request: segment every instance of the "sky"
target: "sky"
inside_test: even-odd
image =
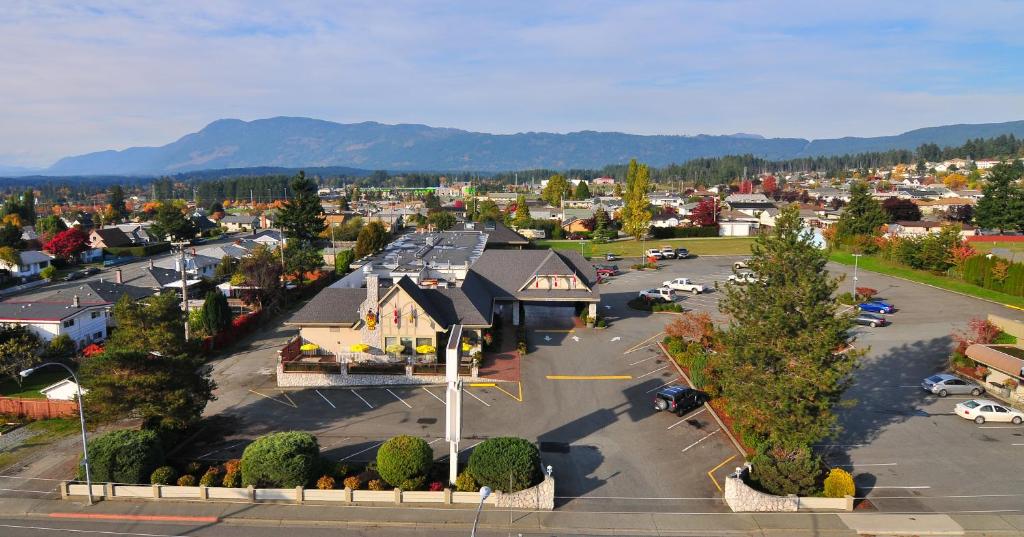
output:
[[[47,166],[59,157],[101,150],[167,144],[220,118],[255,119],[278,116],[303,116],[340,122],[416,123],[494,133],[595,130],[650,134],[728,134],[741,132],[783,137],[822,138],[895,134],[923,126],[1024,120],[1024,2],[1012,0],[803,2],[689,0],[647,1],[339,1],[91,1],[3,0],[0,21],[0,165]]]

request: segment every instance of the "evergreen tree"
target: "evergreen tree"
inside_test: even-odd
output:
[[[574,194],[574,199],[579,200],[586,200],[591,198],[591,193],[589,187],[586,180],[581,180],[576,187]]]
[[[722,336],[723,352],[717,354],[713,369],[718,373],[722,392],[739,431],[755,444],[790,451],[801,449],[836,434],[838,425],[833,409],[848,386],[861,351],[842,352],[850,343],[852,322],[849,315],[838,315],[833,297],[839,281],[826,271],[827,253],[813,245],[811,234],[804,232],[797,207],[791,205],[781,211],[772,234],[756,237],[749,266],[758,276],[760,283],[726,286],[719,309],[730,318],[728,330]]]
[[[179,208],[168,202],[161,202],[156,211],[154,218],[154,222],[150,229],[153,234],[167,241],[186,241],[195,238],[197,232],[197,228],[195,224],[191,219],[187,218]]]
[[[361,229],[357,238],[355,248],[355,254],[357,258],[361,258],[379,251],[385,246],[390,238],[389,234],[381,222],[377,221],[372,221]]]
[[[22,230],[17,226],[11,223],[0,225],[0,247],[9,247],[19,251],[25,242],[21,239],[22,234]]]
[[[479,208],[476,220],[481,222],[488,221],[497,221],[501,220],[501,210],[493,200],[486,199],[479,203]]]
[[[339,210],[342,211],[351,211],[347,197],[342,196],[339,200]]]
[[[226,297],[218,291],[210,291],[207,294],[201,310],[201,316],[206,333],[212,336],[231,326],[232,317],[232,313]]]
[[[180,297],[173,293],[162,293],[140,300],[134,300],[125,294],[115,303],[112,313],[117,326],[107,341],[105,347],[108,352],[118,351],[147,353],[156,352],[168,357],[183,354],[189,349],[184,339],[184,323]]]
[[[888,222],[888,218],[880,203],[871,196],[866,183],[858,182],[852,185],[850,192],[851,198],[844,210],[837,225],[837,237],[844,239],[862,235],[866,236],[877,235],[881,226]]]
[[[607,211],[602,207],[598,207],[594,214],[594,225],[593,236],[595,240],[603,241],[611,238],[610,221]]]
[[[42,361],[40,349],[42,343],[37,335],[24,326],[18,325],[0,325],[0,374],[11,378],[20,384],[23,378],[18,373]]]
[[[627,178],[626,195],[622,212],[622,229],[637,240],[641,239],[647,234],[650,223],[651,215],[648,210],[649,202],[647,195],[650,182],[650,174],[648,166],[644,164],[638,164],[634,158],[630,163]]]
[[[126,204],[125,195],[123,189],[120,184],[116,184],[111,187],[109,195],[109,203],[114,217],[117,221],[121,221],[128,216],[128,212]]]
[[[19,213],[22,221],[22,225],[34,225],[36,220],[35,205],[35,194],[33,190],[30,189],[23,192],[21,196],[20,209]]]
[[[978,226],[985,229],[995,229],[1001,232],[1005,230],[1024,230],[1024,191],[1017,184],[1018,180],[1024,175],[1024,165],[1018,160],[1011,163],[1001,163],[994,166],[983,190],[983,198],[979,200],[974,210],[974,219]]]
[[[517,198],[516,205],[515,217],[513,221],[513,226],[519,229],[529,228],[532,223],[532,217],[524,195],[520,194]]]
[[[889,223],[893,223],[899,221],[919,221],[922,215],[919,207],[910,200],[895,198],[888,198],[882,204],[883,208],[887,214]]]
[[[310,243],[318,239],[320,235],[325,229],[325,218],[323,208],[317,192],[317,184],[306,177],[304,172],[300,171],[290,184],[290,199],[283,204],[278,214],[278,224],[288,238],[292,238],[304,243]]]

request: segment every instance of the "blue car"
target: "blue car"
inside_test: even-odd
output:
[[[896,310],[893,305],[883,301],[870,301],[859,305],[858,308],[861,311],[874,313],[887,314],[891,313]]]

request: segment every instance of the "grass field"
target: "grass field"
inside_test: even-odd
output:
[[[23,426],[34,433],[30,438],[0,453],[0,469],[5,469],[17,463],[22,459],[41,449],[44,449],[55,440],[80,432],[80,424],[78,419],[71,419],[59,418],[53,419],[36,421]]]
[[[989,242],[976,241],[969,243],[974,249],[981,253],[986,253],[990,252],[994,249],[1005,249],[1015,254],[1017,258],[1024,257],[1024,241],[1004,242],[1005,241]]]
[[[64,369],[51,366],[51,367],[31,375],[27,378],[23,379],[21,385],[11,378],[7,377],[0,383],[0,396],[8,397],[27,398],[36,398],[41,399],[46,397],[38,391],[39,390],[66,378],[70,375]]]
[[[641,257],[645,248],[653,248],[668,244],[674,248],[684,247],[688,249],[692,255],[748,255],[754,238],[740,237],[727,237],[721,238],[652,239],[645,242],[632,240],[618,241],[600,244],[594,244],[590,241],[556,240],[535,240],[537,247],[580,252],[582,243],[584,257],[599,257],[607,253],[612,253],[622,257]]]
[[[1018,297],[980,287],[952,278],[910,268],[866,255],[860,258],[858,265],[860,269],[898,277],[948,290],[953,291],[1007,305],[1024,308],[1024,297]],[[829,254],[832,261],[852,266],[855,262],[852,254],[846,252],[834,251]]]

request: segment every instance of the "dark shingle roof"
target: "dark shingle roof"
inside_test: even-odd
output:
[[[510,228],[499,222],[495,221],[489,222],[470,223],[472,229],[467,229],[467,222],[459,222],[451,231],[481,231],[488,235],[487,247],[498,247],[508,245],[524,245],[529,244],[529,240]]]
[[[547,298],[558,299],[572,298],[590,301],[599,299],[599,291],[596,285],[596,270],[579,253],[572,251],[534,250],[486,250],[470,270],[480,276],[491,295],[495,297],[511,297],[534,300]],[[554,271],[562,263],[570,272],[550,272],[546,274],[575,274],[591,291],[580,289],[520,290],[536,274],[543,274],[542,267]]]
[[[106,228],[93,230],[101,239],[106,247],[114,247],[129,246],[133,244],[132,239],[123,230],[116,228]]]
[[[302,324],[355,324],[359,319],[358,308],[366,298],[366,288],[340,288],[328,287],[319,292],[313,299],[284,323],[291,325]]]

